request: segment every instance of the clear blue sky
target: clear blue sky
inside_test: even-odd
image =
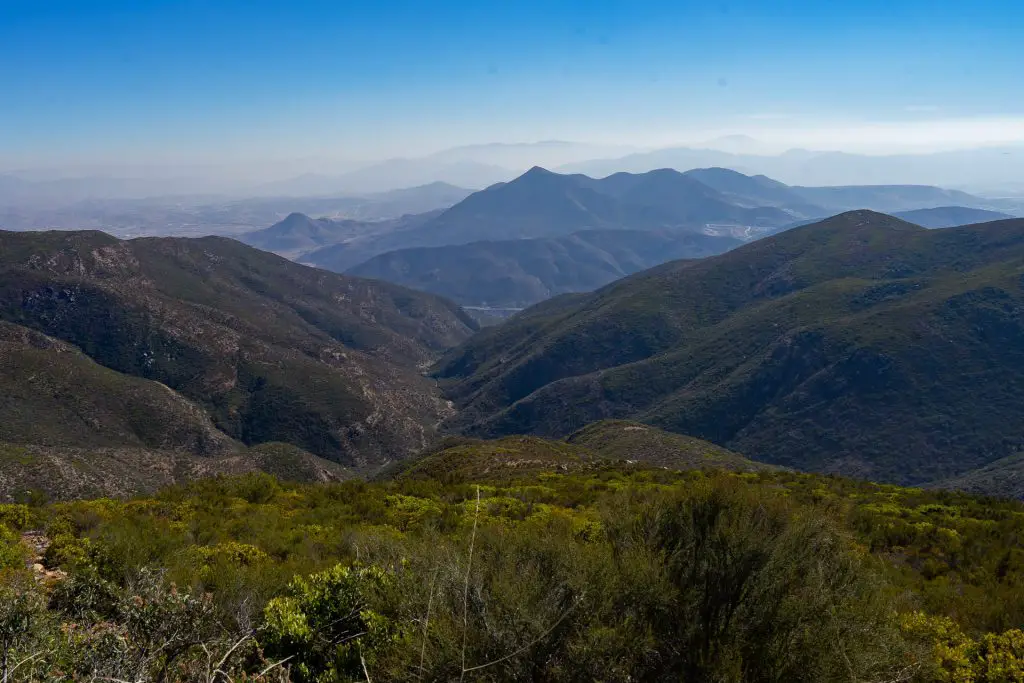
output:
[[[713,130],[757,132],[767,127],[825,128],[824,139],[849,122],[903,126],[912,120],[957,121],[979,117],[1012,131],[1024,117],[1023,2],[926,0],[727,0],[627,2],[535,0],[398,2],[221,0],[162,2],[150,0],[0,0],[0,165],[140,158],[149,155],[189,161],[316,153],[363,159],[417,153],[463,143],[557,138],[656,145]]]

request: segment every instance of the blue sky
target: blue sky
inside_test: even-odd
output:
[[[0,167],[158,159],[178,163],[314,155],[361,159],[420,154],[454,145],[482,142],[566,139],[653,146],[742,132],[787,143],[838,149],[912,138],[921,146],[1024,140],[1024,55],[1019,32],[1024,23],[1024,3],[904,0],[841,2],[806,0],[632,2],[468,1],[399,2],[222,0],[163,2],[148,0],[0,0]]]

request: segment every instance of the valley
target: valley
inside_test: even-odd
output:
[[[329,479],[365,475],[429,446],[445,432],[491,437],[517,433],[563,436],[601,418],[628,418],[699,437],[776,465],[903,483],[948,485],[1019,496],[1024,490],[990,473],[1015,463],[1016,289],[1011,283],[1020,225],[969,194],[920,186],[807,188],[720,168],[621,173],[598,179],[537,169],[474,193],[440,183],[374,196],[375,220],[322,215],[333,199],[321,199],[317,219],[295,211],[268,228],[238,235],[251,248],[221,237],[118,240],[98,232],[5,232],[0,267],[6,292],[0,312],[5,416],[0,438],[29,462],[89,463],[98,474],[58,478],[42,487],[61,497],[84,491],[145,491],[207,472],[279,471]],[[965,409],[948,377],[925,381],[928,368],[963,367],[969,358],[987,358],[973,378],[969,402],[990,401],[984,413]],[[107,486],[103,474],[127,462],[168,473]],[[868,210],[830,215],[853,202],[886,208],[906,221]],[[14,467],[11,481],[44,481],[28,467]],[[447,203],[454,205],[387,217],[387,212]],[[960,358],[943,351],[939,338],[955,339]],[[274,465],[258,449],[279,444]],[[954,228],[969,220],[996,221]]]

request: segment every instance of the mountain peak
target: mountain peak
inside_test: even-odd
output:
[[[819,221],[800,226],[788,232],[802,231],[815,232],[833,232],[837,234],[914,232],[925,230],[922,227],[892,215],[868,209],[858,209],[844,212]],[[788,233],[782,232],[780,236]]]
[[[526,188],[538,187],[557,186],[557,181],[571,178],[568,176],[553,172],[540,166],[534,166],[516,178],[503,184],[507,187]]]
[[[545,177],[557,175],[553,172],[540,166],[535,165],[519,177],[521,178],[534,177]]]

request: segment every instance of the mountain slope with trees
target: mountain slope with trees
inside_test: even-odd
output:
[[[1018,427],[1024,393],[1024,220],[1014,220],[932,231],[874,212],[858,211],[769,237],[719,256],[691,262],[673,262],[633,275],[589,295],[546,302],[476,336],[444,358],[436,372],[462,410],[451,426],[477,436],[522,433],[563,436],[598,418],[626,417],[712,441],[762,461],[809,470],[843,473],[894,482],[925,482],[964,473],[1017,451],[1023,442]]]
[[[222,451],[231,439],[250,445],[279,440],[349,466],[371,466],[420,449],[450,409],[419,369],[471,334],[476,325],[461,309],[446,300],[393,285],[314,270],[224,238],[183,239],[153,238],[124,241],[97,232],[0,233],[0,323],[5,327],[2,380],[13,417],[2,429],[0,440],[47,445],[133,446],[203,453]]]

